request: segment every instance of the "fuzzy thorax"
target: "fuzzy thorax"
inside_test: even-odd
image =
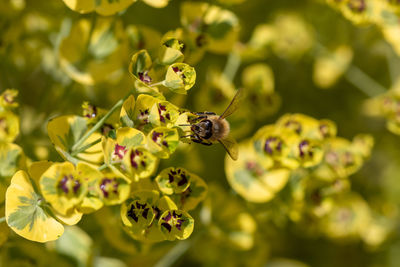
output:
[[[216,141],[221,139],[225,139],[228,135],[230,131],[230,127],[229,122],[225,119],[220,119],[219,116],[213,115],[214,116],[209,116],[208,118],[212,123],[212,134],[213,132],[211,139],[210,137],[210,141]]]

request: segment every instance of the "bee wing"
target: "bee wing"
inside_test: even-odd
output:
[[[243,96],[243,90],[240,88],[239,88],[234,97],[226,109],[222,114],[220,117],[220,119],[223,119],[229,116],[234,112],[235,112],[238,107],[241,100]]]
[[[237,160],[238,158],[238,147],[237,143],[233,137],[229,136],[227,138],[218,140],[222,145],[225,149],[229,155],[233,160]]]

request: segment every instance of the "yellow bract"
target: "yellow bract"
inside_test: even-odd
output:
[[[6,217],[7,223],[16,233],[29,240],[40,242],[45,242],[58,239],[63,234],[64,228],[61,224],[51,217],[45,207],[40,205],[45,201],[35,192],[30,179],[26,172],[22,171],[18,171],[13,177],[10,185],[6,193]]]
[[[125,9],[137,0],[122,0],[116,1],[100,0],[94,1],[96,0],[63,0],[66,5],[73,10],[82,13],[87,13],[95,11],[101,15],[107,16],[112,15]]]
[[[290,172],[289,170],[284,168],[274,169],[267,169],[266,167],[272,163],[265,165],[267,160],[262,161],[256,154],[251,143],[245,143],[240,145],[239,146],[239,150],[240,156],[238,160],[234,161],[227,155],[225,159],[225,170],[228,181],[234,190],[248,201],[259,203],[270,201],[275,195],[278,192],[285,186],[289,178]]]

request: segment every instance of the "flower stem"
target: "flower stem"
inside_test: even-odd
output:
[[[71,153],[72,156],[75,156],[82,152],[83,152],[89,148],[95,145],[101,141],[101,138],[99,138],[94,141],[79,148]]]
[[[227,62],[224,69],[223,74],[232,82],[238,70],[241,63],[241,60],[240,56],[236,53],[235,52],[231,52],[228,57]]]
[[[161,85],[164,85],[164,82],[165,80],[152,84],[150,84],[149,87],[153,87]]]
[[[108,165],[109,164],[105,163],[99,167],[98,170],[101,171],[108,167]]]
[[[72,153],[74,153],[78,148],[82,146],[85,141],[96,131],[100,128],[109,117],[119,108],[123,105],[123,103],[125,100],[130,94],[129,92],[124,98],[120,100],[109,110],[105,116],[100,119],[90,130],[75,143],[72,147]]]
[[[387,90],[373,79],[357,67],[350,65],[347,72],[344,75],[346,79],[361,91],[368,96],[371,97],[385,93]]]

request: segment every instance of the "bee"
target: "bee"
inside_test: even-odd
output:
[[[184,137],[189,137],[193,142],[202,144],[208,146],[218,142],[222,145],[233,160],[237,160],[238,156],[238,149],[236,141],[230,135],[230,127],[229,122],[225,119],[232,114],[237,110],[242,95],[242,91],[243,90],[239,89],[228,106],[222,114],[218,115],[213,112],[203,112],[195,113],[196,117],[190,120],[190,124],[181,126],[190,126],[192,134]]]

